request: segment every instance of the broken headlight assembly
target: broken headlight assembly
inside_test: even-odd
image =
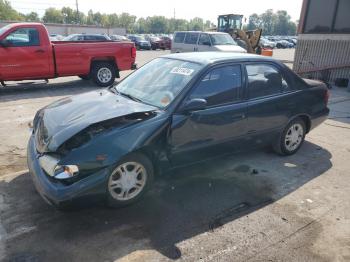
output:
[[[56,157],[48,155],[44,155],[39,158],[39,162],[41,167],[48,175],[57,179],[62,180],[68,179],[76,176],[79,174],[79,170],[78,166],[74,165],[59,165],[59,159]]]
[[[63,166],[57,165],[55,168],[55,173],[54,177],[61,180],[64,179],[68,179],[73,177],[79,174],[79,170],[78,166],[74,165],[61,165]]]

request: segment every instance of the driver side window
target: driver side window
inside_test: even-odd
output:
[[[239,65],[233,66],[225,66],[211,70],[207,75],[205,75],[190,95],[188,99],[201,98],[206,100],[209,107],[214,106],[221,105],[229,103],[236,102],[240,100],[241,79],[241,69]]]
[[[11,47],[19,47],[34,46],[38,46],[40,45],[39,32],[34,28],[20,28],[10,33],[5,39],[7,41],[11,44]]]

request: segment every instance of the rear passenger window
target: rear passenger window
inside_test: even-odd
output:
[[[278,94],[290,91],[291,89],[277,68],[271,65],[265,64],[257,64],[255,65],[247,65],[246,67],[248,78],[248,82],[249,98],[251,99]]]
[[[198,98],[202,98],[207,100],[207,105],[212,106],[224,104],[239,101],[240,97],[241,77],[241,71],[240,66],[226,66],[214,69],[207,74],[194,89],[190,96],[190,99]]]
[[[197,40],[198,40],[199,33],[189,33],[189,31],[186,35],[185,39],[185,43],[188,44],[197,44]]]
[[[174,40],[175,43],[183,43],[186,33],[182,32],[178,32],[180,33],[176,33]]]

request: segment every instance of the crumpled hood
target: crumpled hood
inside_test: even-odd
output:
[[[57,101],[42,109],[39,113],[40,120],[36,129],[41,130],[41,140],[44,140],[46,151],[56,151],[59,146],[77,133],[93,124],[103,121],[135,113],[147,112],[156,110],[158,108],[137,102],[115,94],[107,90],[103,90],[101,91],[95,91],[75,96],[65,98]]]
[[[237,45],[217,45],[213,46],[219,51],[226,52],[245,53],[246,53],[246,50],[241,47]]]

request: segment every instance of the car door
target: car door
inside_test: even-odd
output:
[[[42,41],[36,28],[18,28],[7,35],[4,39],[9,45],[5,47],[0,46],[0,66],[1,78],[5,80],[9,80],[37,78],[41,78],[50,77],[50,71],[49,50],[50,46],[41,46]]]
[[[197,42],[198,42],[199,34],[198,32],[187,32],[185,37],[184,42],[183,52],[193,52],[198,51]]]
[[[245,66],[246,70],[248,98],[247,113],[247,127],[248,135],[255,137],[254,136],[266,135],[266,137],[259,137],[254,139],[258,142],[263,138],[273,138],[273,133],[281,130],[288,121],[296,107],[296,101],[294,98],[295,91],[280,67],[277,65],[269,63],[252,63]]]
[[[211,69],[198,81],[184,100],[183,104],[192,99],[201,98],[207,100],[207,105],[205,109],[191,112],[181,112],[181,110],[173,115],[170,140],[170,148],[172,163],[175,165],[180,165],[201,156],[201,154],[196,154],[207,148],[221,147],[224,143],[233,141],[240,138],[246,134],[246,102],[242,100],[242,77],[240,65],[226,65]],[[215,151],[211,149],[211,154]]]
[[[198,44],[198,50],[196,51],[202,52],[206,51],[210,51],[212,50],[210,36],[206,33],[201,33],[199,37]]]

